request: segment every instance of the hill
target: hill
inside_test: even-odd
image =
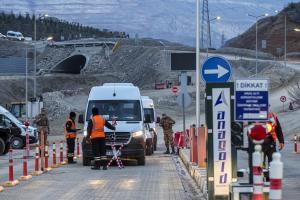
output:
[[[258,47],[259,51],[267,52],[279,57],[284,55],[285,23],[285,15],[287,20],[287,53],[292,53],[300,51],[300,33],[293,30],[296,28],[300,28],[300,3],[292,3],[275,16],[267,17],[262,19],[258,21]],[[246,31],[246,32],[226,42],[225,47],[230,47],[252,49],[254,50],[256,47],[255,43],[256,37],[256,28],[255,24]],[[266,48],[262,48],[262,42],[264,39],[267,43]]]
[[[81,38],[98,37],[107,37],[112,38],[119,37],[129,37],[125,32],[113,32],[106,29],[100,30],[100,29],[82,25],[78,23],[65,21],[52,17],[48,17],[42,18],[37,19],[37,38],[38,40],[47,38],[51,35],[55,41],[77,39]],[[9,14],[2,12],[0,15],[0,33],[5,34],[10,30],[22,32],[25,37],[30,37],[34,38],[34,23],[36,16],[27,14],[25,16],[20,14],[16,15],[12,12]]]

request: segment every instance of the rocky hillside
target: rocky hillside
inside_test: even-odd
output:
[[[285,15],[287,20],[287,53],[298,52],[300,51],[300,33],[293,30],[296,28],[300,28],[300,3],[292,3],[275,16],[267,17],[259,20],[258,25],[258,47],[260,51],[271,53],[275,56],[282,56],[284,53],[284,29]],[[256,28],[255,23],[252,27],[242,34],[228,41],[224,46],[230,47],[251,49],[255,49],[256,32]],[[266,40],[267,44],[267,48],[262,49],[262,40]]]

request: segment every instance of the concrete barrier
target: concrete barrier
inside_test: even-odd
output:
[[[179,154],[180,157],[185,166],[186,166],[187,170],[191,176],[195,181],[201,192],[205,194],[207,193],[207,172],[206,168],[200,168],[196,165],[191,162],[190,161],[190,150],[188,149],[180,149]]]

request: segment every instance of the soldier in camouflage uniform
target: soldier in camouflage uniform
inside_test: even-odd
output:
[[[163,129],[164,137],[165,144],[167,149],[165,153],[165,154],[169,154],[170,153],[169,146],[170,144],[172,149],[172,154],[175,154],[173,138],[173,132],[172,127],[175,123],[175,121],[170,117],[165,114],[162,114],[162,116],[161,120],[159,124]]]
[[[47,135],[48,135],[50,131],[49,126],[49,121],[47,115],[46,110],[47,109],[43,108],[41,109],[41,113],[35,118],[34,123],[37,125],[38,131],[39,144],[41,145],[41,133],[42,129],[44,133],[44,145],[48,144],[47,143]]]

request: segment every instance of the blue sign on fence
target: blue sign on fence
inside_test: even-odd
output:
[[[261,80],[250,79],[246,80],[236,80],[235,95],[235,121],[248,121],[252,122],[259,121],[268,121],[268,110],[269,106],[268,97],[268,80],[264,79]]]

